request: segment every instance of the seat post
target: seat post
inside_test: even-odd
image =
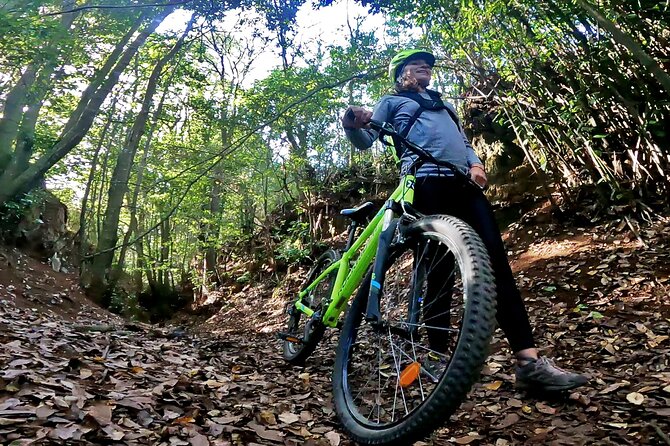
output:
[[[352,245],[354,241],[356,229],[358,225],[356,221],[352,221],[349,226],[348,229],[348,240],[346,246],[345,251],[349,249]]]

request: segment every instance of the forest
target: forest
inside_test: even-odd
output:
[[[520,286],[544,296],[603,287],[588,299],[555,300],[530,315],[555,327],[541,332],[556,345],[550,331],[578,332],[593,345],[591,359],[626,348],[632,356],[612,364],[613,381],[602,378],[599,389],[569,397],[586,415],[601,416],[608,429],[560,434],[567,424],[547,430],[521,406],[498,404],[495,425],[530,427],[507,437],[482,433],[484,422],[458,418],[458,427],[433,444],[572,444],[670,444],[670,376],[667,372],[670,282],[670,5],[665,1],[539,1],[463,0],[459,2],[388,0],[0,0],[0,299],[27,298],[26,279],[42,274],[50,305],[94,306],[89,318],[92,342],[132,343],[134,329],[148,335],[146,362],[160,361],[160,336],[181,340],[182,330],[170,331],[163,324],[224,327],[238,319],[258,329],[239,342],[268,362],[270,337],[261,320],[273,319],[299,285],[311,262],[331,244],[345,244],[347,223],[338,211],[371,200],[381,205],[398,183],[398,168],[384,144],[360,151],[347,138],[339,122],[348,105],[371,107],[392,88],[387,75],[389,61],[400,49],[423,48],[437,57],[431,86],[456,107],[464,130],[489,174],[488,196],[504,231],[515,272],[535,243],[580,236],[597,258],[579,257],[521,271]],[[96,407],[73,424],[20,428],[8,398],[11,383],[38,382],[17,371],[33,367],[14,362],[0,380],[0,442],[38,437],[101,443],[166,444],[348,444],[330,412],[286,414],[288,409],[249,408],[220,410],[203,403],[202,413],[217,411],[207,433],[187,426],[204,426],[204,419],[173,400],[176,429],[150,434],[151,422],[132,427],[115,419],[120,410],[146,409],[147,401],[131,394],[123,405]],[[265,381],[248,370],[250,358],[227,351],[214,366],[238,368],[234,374]],[[327,386],[327,371],[313,367],[298,378],[298,391]],[[494,380],[477,391],[495,395],[502,355],[496,352],[483,375]],[[28,318],[0,334],[8,345],[38,321]],[[207,391],[227,395],[232,382],[204,373]],[[621,411],[590,404],[595,395],[612,396],[623,394]],[[206,364],[227,341],[201,341],[199,356]],[[186,351],[180,351],[179,374],[200,366]],[[3,324],[18,316],[28,305],[2,309]],[[634,367],[645,367],[640,387],[630,388]],[[528,409],[551,418],[557,408],[543,405]],[[177,374],[159,381],[175,390],[182,384]],[[107,434],[84,429],[83,420],[101,426]],[[105,345],[92,346],[94,357],[106,358]],[[103,359],[91,367],[75,366],[97,376]],[[25,269],[15,285],[10,276],[23,263]],[[128,352],[128,365],[149,372],[151,367],[133,363]],[[617,321],[630,328],[615,336]],[[39,267],[24,259],[24,253],[38,259]],[[583,269],[586,279],[569,278]],[[631,350],[648,349],[639,359]],[[314,435],[299,433],[303,423]],[[49,284],[43,277],[62,274]],[[632,421],[619,413],[632,410]],[[584,367],[584,359],[567,361]],[[621,306],[607,297],[624,299]]]

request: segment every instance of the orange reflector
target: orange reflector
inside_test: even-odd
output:
[[[285,339],[287,341],[293,343],[299,343],[300,341],[300,339],[296,337],[287,336]]]
[[[413,362],[404,369],[400,374],[399,383],[404,388],[409,386],[416,380],[419,375],[421,366],[419,362]]]

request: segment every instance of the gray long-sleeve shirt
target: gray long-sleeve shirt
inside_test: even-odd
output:
[[[424,110],[407,134],[407,139],[423,148],[437,159],[447,161],[459,167],[465,174],[473,164],[482,164],[463,131],[454,121],[447,110],[442,110]],[[402,133],[419,106],[417,102],[406,97],[385,95],[374,108],[372,119],[390,123],[398,133]],[[378,132],[370,129],[344,130],[351,142],[359,149],[368,149],[378,137]],[[442,175],[453,175],[448,169],[431,164],[426,163],[419,168],[416,177]],[[416,156],[406,151],[401,157],[402,168],[409,165]],[[445,101],[445,105],[455,113],[454,107]],[[429,98],[428,94],[424,92],[425,97]]]

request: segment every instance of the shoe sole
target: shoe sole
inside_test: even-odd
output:
[[[558,386],[539,386],[529,385],[517,383],[515,387],[519,390],[531,391],[544,392],[559,392],[571,390],[585,385],[589,381],[585,381],[580,383],[574,383]]]

